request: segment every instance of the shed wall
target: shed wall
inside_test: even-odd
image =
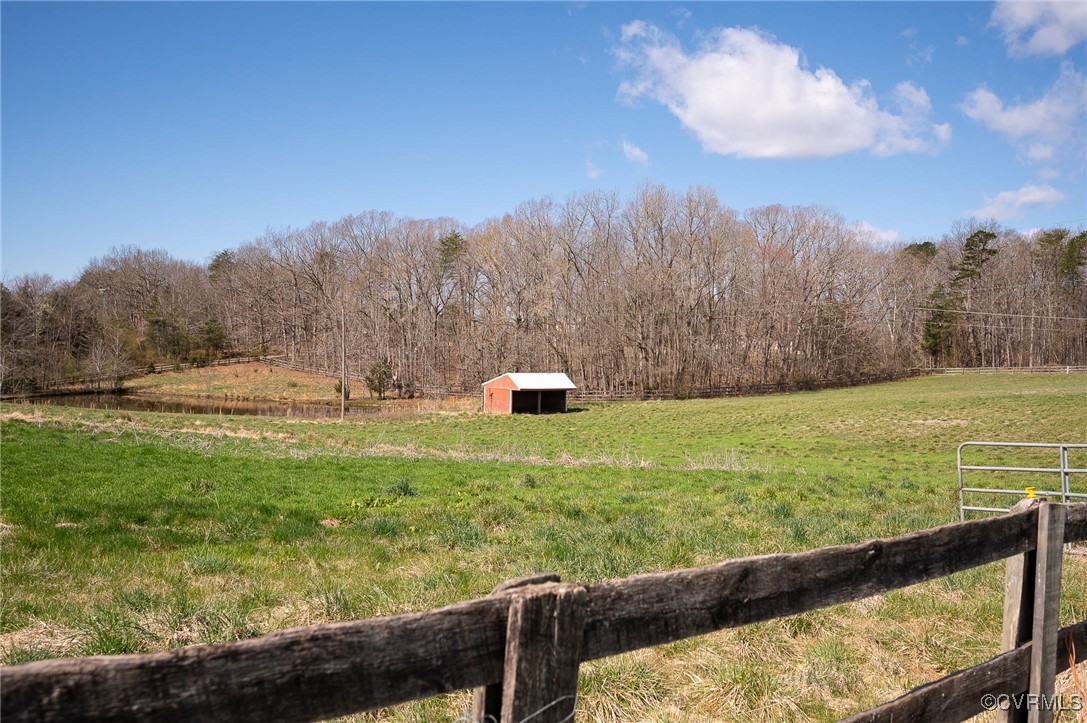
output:
[[[483,411],[490,413],[510,413],[511,390],[489,385],[483,389]]]

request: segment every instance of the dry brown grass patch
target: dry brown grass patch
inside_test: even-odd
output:
[[[0,657],[7,658],[15,649],[31,649],[48,651],[56,657],[62,657],[75,654],[86,637],[86,633],[58,624],[36,620],[29,625],[19,630],[0,635]]]

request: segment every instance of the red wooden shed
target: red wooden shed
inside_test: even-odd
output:
[[[565,373],[506,373],[483,383],[483,412],[508,414],[513,413],[550,413],[567,411],[567,392],[577,388]]]

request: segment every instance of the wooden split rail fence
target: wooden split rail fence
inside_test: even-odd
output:
[[[934,368],[925,370],[926,373],[941,375],[968,374],[1038,374],[1042,373],[1059,374],[1087,373],[1087,366],[1060,365],[1052,366],[1016,367],[979,367],[957,368]]]
[[[251,363],[255,362],[264,361],[265,357],[255,356],[245,356],[241,357],[230,357],[210,360],[192,363],[193,362],[154,365],[154,369],[155,373],[184,370],[195,368],[226,366]]]
[[[280,357],[269,357],[265,356],[258,359],[260,362],[286,369],[321,376],[325,376],[334,379],[339,379],[342,372],[338,369],[327,369],[319,367],[313,367],[290,361]],[[349,372],[348,377],[349,382],[355,382],[365,384],[366,378],[364,374]]]
[[[757,396],[770,394],[843,388],[908,379],[923,375],[921,370],[911,369],[898,372],[861,376],[844,379],[813,379],[806,381],[739,384],[718,386],[698,387],[668,391],[606,390],[581,389],[569,392],[570,400],[587,401],[664,400],[718,398],[744,396]]]
[[[552,574],[505,582],[490,596],[428,612],[286,630],[255,639],[145,655],[104,656],[35,662],[0,669],[0,707],[5,721],[315,720],[380,708],[460,689],[476,688],[473,720],[556,722],[574,718],[579,663],[694,636],[864,598],[1007,558],[1002,655],[924,686],[886,704],[855,716],[850,721],[961,720],[983,711],[986,696],[1020,696],[1019,700],[1052,701],[1055,675],[1087,657],[1087,621],[1057,630],[1063,542],[1087,539],[1087,504],[1062,505],[1026,499],[1005,515],[935,528],[892,538],[802,552],[736,559],[704,567],[588,584],[562,583]],[[1029,710],[1030,720],[1047,721],[1053,714],[1044,703]],[[1005,720],[1028,720],[1026,707],[1005,714]]]

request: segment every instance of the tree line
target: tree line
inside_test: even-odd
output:
[[[477,389],[480,382],[507,371],[566,371],[581,388],[614,392],[677,393],[724,385],[846,379],[918,366],[1030,366],[1087,362],[1087,232],[1056,228],[1025,235],[989,222],[958,222],[940,239],[880,248],[864,230],[827,208],[768,206],[737,213],[702,186],[679,193],[649,184],[624,201],[612,193],[594,192],[524,203],[511,213],[470,227],[448,218],[417,220],[377,211],[267,233],[202,263],[173,258],[164,251],[124,247],[89,262],[76,280],[57,281],[43,275],[26,275],[0,285],[0,384],[5,392],[43,388],[77,378],[115,378],[155,364],[204,360],[230,354],[275,354],[308,366],[339,370],[341,343],[346,344],[349,372],[363,376],[380,368],[390,388],[404,396]]]

